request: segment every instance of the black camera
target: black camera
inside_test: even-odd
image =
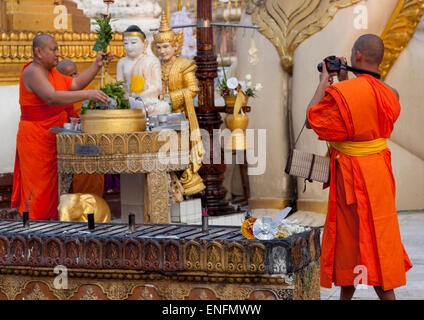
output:
[[[329,56],[325,58],[324,61],[326,64],[326,68],[329,74],[330,73],[337,72],[337,73],[342,69],[346,69],[347,65],[343,63],[342,63],[341,59],[340,59],[335,56]],[[317,67],[319,72],[322,72],[323,66],[323,62],[320,62]]]
[[[352,67],[344,63],[343,63],[341,59],[336,57],[337,56],[329,56],[324,59],[328,73],[338,73],[341,69],[353,72],[356,74],[367,74],[372,76],[376,78],[376,79],[380,79],[380,74],[367,70]],[[320,62],[317,67],[319,72],[322,72],[323,66],[323,62]]]

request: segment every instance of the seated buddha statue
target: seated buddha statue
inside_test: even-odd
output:
[[[163,10],[161,20],[159,31],[153,35],[152,52],[161,59],[161,76],[163,88],[162,92],[164,96],[168,96],[172,105],[172,112],[180,112],[184,113],[189,122],[190,140],[190,159],[189,168],[185,170],[180,178],[180,181],[184,190],[184,195],[193,195],[205,189],[203,181],[198,172],[202,164],[201,163],[204,152],[199,126],[193,102],[193,99],[199,91],[198,84],[195,74],[196,70],[196,65],[194,61],[185,57],[179,55],[184,40],[182,31],[175,33],[170,27],[165,13]]]
[[[162,92],[161,71],[160,63],[159,59],[151,55],[147,55],[146,52],[149,44],[142,30],[137,25],[131,25],[124,33],[123,41],[127,56],[119,60],[117,64],[116,77],[118,81],[124,81],[124,89],[128,96],[132,108],[136,107],[141,108],[145,111],[143,104],[135,100],[136,97],[141,97],[147,108],[149,115],[156,115],[170,113],[170,105],[164,101],[159,100],[158,97]]]

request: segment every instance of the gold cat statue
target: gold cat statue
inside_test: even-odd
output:
[[[73,221],[86,222],[88,221],[87,214],[94,213],[94,218],[95,222],[102,223],[109,223],[111,218],[111,214],[110,209],[108,205],[104,199],[94,194],[72,193],[74,194],[64,194],[60,196],[60,202],[58,207],[59,217],[60,221]]]

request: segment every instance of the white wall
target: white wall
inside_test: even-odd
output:
[[[0,86],[0,138],[0,173],[8,173],[13,172],[16,146],[16,135],[17,133],[20,115],[19,96],[19,88],[18,84],[13,86]]]

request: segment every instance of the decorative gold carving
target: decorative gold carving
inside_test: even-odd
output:
[[[265,255],[266,257],[265,247],[261,244],[255,244],[257,245],[252,245],[249,249],[249,256],[250,260],[248,263],[248,270],[252,272],[263,272],[265,269]]]
[[[191,271],[204,270],[204,257],[201,250],[200,244],[194,241],[190,241],[187,245],[184,246],[184,265],[186,269]]]
[[[222,244],[214,241],[211,244],[206,247],[207,265],[207,269],[208,271],[217,272],[222,272],[225,270],[224,257],[224,248]]]
[[[138,173],[147,173],[147,207],[145,221],[153,223],[169,223],[170,178],[167,172],[185,170],[189,165],[188,143],[184,141],[189,135],[184,131],[177,133],[177,139],[173,139],[168,135],[164,135],[159,131],[149,132],[94,134],[57,134],[59,189],[60,194],[68,193],[70,187],[69,176],[73,174]],[[92,145],[99,146],[99,156],[93,157],[79,156],[74,153],[75,145]]]
[[[163,297],[164,299],[169,300],[183,300],[187,298],[190,292],[191,286],[183,285],[175,283],[163,283],[156,285],[156,287],[159,295]]]
[[[0,85],[10,85],[19,83],[19,76],[24,64],[33,60],[32,45],[32,40],[39,33],[22,31],[23,32],[15,32],[0,32]],[[69,32],[57,33],[46,32],[55,37],[58,43],[61,59],[70,59],[77,63],[80,72],[87,68],[95,59],[97,53],[92,49],[97,37],[96,33],[77,33]],[[113,76],[116,74],[116,64],[118,59],[125,56],[125,51],[122,40],[123,38],[122,33],[114,33],[113,38],[109,47],[109,52],[118,56],[108,66],[108,73]],[[96,79],[97,83],[100,80]]]
[[[180,275],[146,274],[141,277],[141,273],[133,271],[123,272],[125,271],[116,272],[105,270],[87,270],[75,269],[69,270],[68,289],[56,289],[54,285],[54,273],[45,268],[24,268],[14,267],[8,268],[9,274],[4,274],[4,268],[0,269],[0,291],[9,299],[14,299],[25,290],[30,283],[34,282],[33,291],[27,292],[28,299],[43,299],[48,298],[41,290],[40,284],[44,284],[53,295],[62,300],[68,300],[79,296],[79,299],[89,300],[102,299],[101,292],[110,300],[125,300],[135,293],[135,289],[142,287],[138,299],[155,299],[154,290],[158,294],[159,298],[168,300],[187,299],[193,290],[197,290],[199,299],[208,297],[207,291],[211,291],[216,298],[227,300],[242,300],[251,298],[251,294],[256,291],[268,291],[273,292],[277,299],[291,299],[296,298],[319,299],[319,263],[314,261],[311,265],[294,274],[296,281],[295,286],[286,283],[283,279],[266,276],[255,276],[249,283],[240,281],[250,277],[245,275],[236,278],[231,273],[222,278],[202,275],[184,277]],[[82,287],[86,288],[82,296],[78,293]],[[94,287],[98,287],[101,291],[95,292]]]
[[[168,175],[164,172],[158,171],[147,174],[147,183],[148,205],[148,209],[145,213],[145,222],[154,223],[170,223],[169,212],[169,186]]]
[[[37,282],[34,286],[33,290],[27,295],[25,297],[26,300],[49,300],[49,299],[42,291],[38,283]]]
[[[10,300],[14,300],[17,295],[21,293],[24,289],[26,285],[26,281],[21,277],[15,277],[0,275],[0,291],[4,293],[8,298]]]
[[[228,252],[227,250],[228,260],[228,270],[231,272],[245,272],[245,262],[246,260],[243,252],[243,248],[240,244],[236,243],[230,245]]]
[[[153,300],[153,296],[151,292],[149,290],[147,286],[145,286],[140,295],[138,299],[139,300]]]
[[[99,297],[95,294],[94,290],[90,287],[88,287],[85,294],[81,297],[81,300],[99,300]]]
[[[293,64],[293,56],[296,49],[304,40],[323,29],[333,18],[339,9],[348,7],[363,0],[306,0],[302,1],[294,0],[269,0],[255,1],[251,0],[248,4],[246,12],[252,15],[252,20],[254,24],[260,26],[259,30],[265,37],[271,41],[278,51],[282,62],[283,67],[287,72],[291,73]]]
[[[90,134],[86,133],[78,134],[58,134],[57,139],[58,161],[58,172],[67,174],[118,173],[145,173],[153,171],[177,171],[187,169],[189,157],[188,150],[188,144],[183,140],[188,139],[188,134],[183,132],[177,134],[178,140],[162,134],[158,131],[153,132],[120,133],[100,134]],[[95,157],[77,156],[74,152],[76,145],[95,145],[99,147],[99,156]],[[175,152],[169,152],[169,150],[178,150]],[[164,147],[167,143],[168,148]]]
[[[413,36],[419,23],[424,13],[424,0],[400,0],[391,17],[388,23],[380,36],[383,40],[385,48],[385,52],[384,57],[379,69],[379,70],[383,80],[385,78],[402,51],[406,48],[410,40]]]

